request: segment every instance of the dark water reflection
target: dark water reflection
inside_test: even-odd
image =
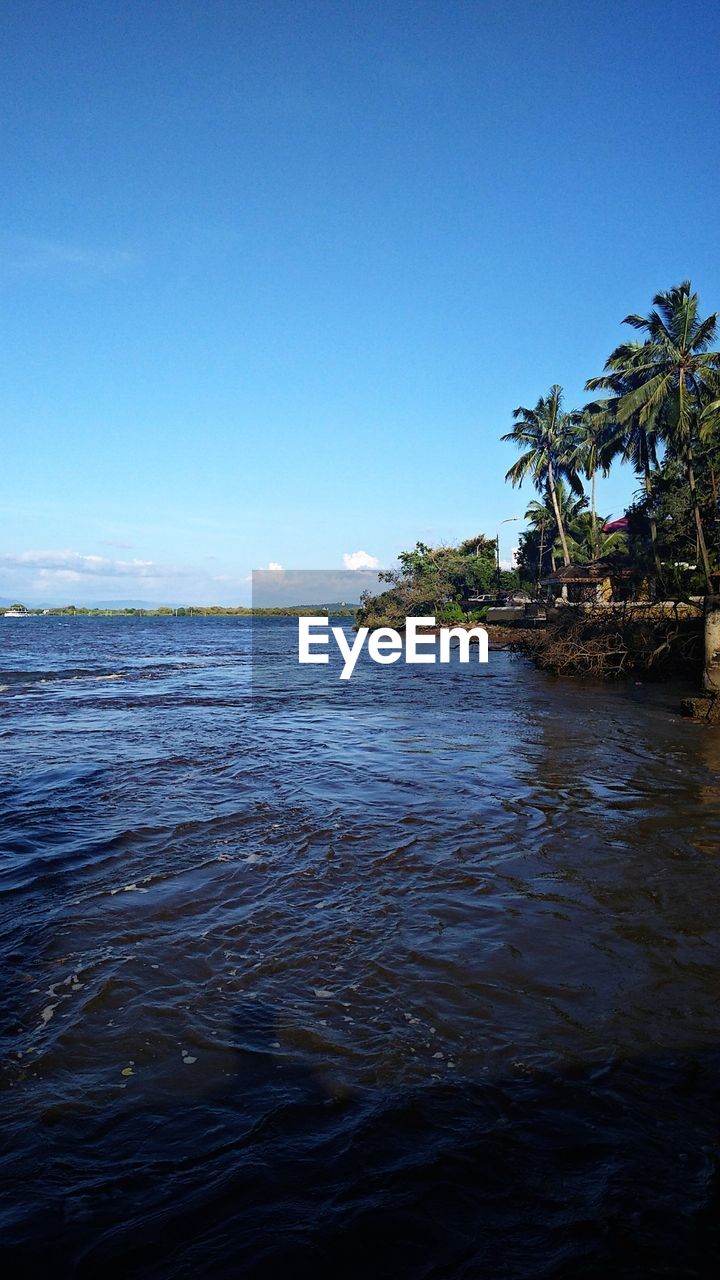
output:
[[[240,621],[45,620],[0,624],[3,977],[5,1251],[16,1274],[169,1276],[367,1275],[422,1277],[714,1276],[718,1235],[718,1090],[720,734],[678,720],[678,691],[640,686],[606,689],[551,683],[505,653],[473,671],[360,667],[348,689],[318,670],[289,673],[278,660],[291,622],[266,623],[250,702],[248,624]]]

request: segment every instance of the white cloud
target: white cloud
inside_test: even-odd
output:
[[[276,562],[270,561],[268,565],[268,570],[273,571],[283,571],[283,566]]]
[[[70,593],[77,604],[91,604],[96,601],[132,597],[132,602],[196,604],[244,602],[248,594],[246,577],[217,564],[217,573],[208,565],[161,563],[148,559],[112,559],[103,555],[85,554],[73,549],[29,549],[0,554],[0,595],[44,604],[63,603]]]
[[[95,555],[85,555],[73,550],[29,550],[20,552],[0,554],[0,568],[15,569],[37,569],[43,578],[61,577],[67,579],[68,572],[79,576],[154,578],[159,577],[160,571],[152,561],[139,559],[127,560],[115,560]]]
[[[380,569],[380,564],[379,560],[362,550],[343,554],[343,563],[345,568],[349,570],[370,569]]]

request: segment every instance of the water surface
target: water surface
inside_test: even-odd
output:
[[[296,628],[292,620],[264,620],[251,700],[249,622],[239,619],[39,619],[0,622],[0,781],[3,828],[0,888],[2,919],[5,1248],[16,1274],[150,1276],[574,1277],[711,1275],[718,1241],[718,1091],[720,734],[680,721],[677,691],[665,686],[596,687],[551,681],[506,652],[471,670],[360,666],[349,686],[320,670],[290,670],[279,661]]]

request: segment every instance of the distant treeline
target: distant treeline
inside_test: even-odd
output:
[[[354,617],[356,610],[348,607],[304,606],[290,606],[254,609],[241,606],[202,606],[143,608],[93,608],[69,605],[47,609],[31,608],[26,611],[36,615],[92,617],[206,617],[227,616],[231,617],[316,616],[328,615]]]

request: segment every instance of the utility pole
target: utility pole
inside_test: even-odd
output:
[[[538,566],[536,586],[536,594],[539,598],[539,587],[542,574],[542,566],[544,551],[545,518],[541,519],[540,534],[540,544]]]
[[[496,542],[497,590],[499,595],[500,589],[500,529],[503,524],[518,521],[522,518],[518,515],[504,519],[498,526],[496,536]]]

